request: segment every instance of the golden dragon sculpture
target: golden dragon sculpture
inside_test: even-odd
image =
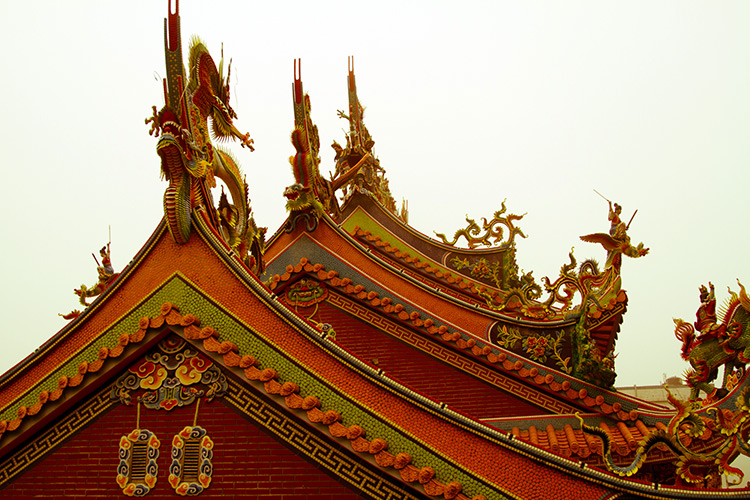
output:
[[[157,151],[161,159],[161,172],[169,183],[164,196],[164,211],[169,231],[176,242],[180,244],[187,242],[191,232],[193,209],[203,206],[209,223],[255,273],[263,272],[262,255],[265,230],[257,228],[251,216],[247,184],[237,162],[229,152],[213,145],[209,131],[209,120],[214,140],[237,139],[243,147],[253,150],[253,140],[238,130],[232,121],[238,117],[230,105],[230,88],[231,60],[225,77],[223,53],[218,68],[203,42],[196,37],[192,39],[189,50],[189,78],[185,84],[185,68],[183,64],[180,30],[179,7],[177,2],[175,12],[170,8],[165,23],[165,48],[167,77],[164,81],[165,105],[159,112],[153,106],[153,115],[145,121],[151,124],[150,135],[159,136]],[[225,183],[231,196],[231,203],[224,197],[217,211],[210,189],[217,186],[216,177]]]

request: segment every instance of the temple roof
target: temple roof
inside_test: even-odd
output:
[[[16,438],[27,435],[46,419],[52,418],[83,393],[94,390],[109,377],[105,375],[154,343],[166,328],[193,343],[225,367],[243,375],[247,381],[263,381],[266,393],[285,395],[287,407],[305,409],[309,420],[327,425],[333,437],[352,440],[355,451],[374,454],[383,467],[397,467],[406,482],[415,481],[424,474],[410,464],[442,456],[460,466],[434,467],[440,472],[424,487],[445,489],[458,480],[464,491],[489,492],[499,483],[504,491],[559,487],[570,481],[581,491],[600,488],[556,472],[557,464],[544,474],[550,485],[512,485],[513,478],[492,465],[499,460],[525,460],[512,451],[516,446],[508,434],[495,432],[415,393],[339,349],[299,319],[259,284],[236,257],[231,257],[217,235],[207,225],[207,221],[197,213],[196,234],[180,248],[179,259],[164,225],[160,226],[147,246],[111,288],[28,362],[4,376],[0,388],[3,407],[3,448],[16,445]],[[549,466],[560,461],[528,448],[526,452],[539,453],[540,465],[550,460]],[[407,441],[397,433],[422,443],[409,452]],[[411,416],[408,421],[396,416],[408,407]],[[396,457],[395,451],[409,453],[411,459]],[[336,388],[337,396],[325,387]],[[456,441],[467,446],[454,447]]]
[[[459,498],[494,493],[527,498],[572,489],[591,499],[621,494],[660,498],[681,498],[686,490],[624,479],[604,470],[607,459],[599,443],[609,441],[614,462],[623,468],[637,458],[639,442],[667,432],[697,456],[720,447],[734,420],[747,413],[747,374],[737,380],[726,396],[706,403],[715,412],[686,406],[669,409],[614,392],[611,360],[629,296],[621,287],[618,257],[644,255],[643,246],[624,238],[629,223],[613,231],[584,235],[583,240],[602,244],[609,258],[604,268],[578,266],[572,251],[559,276],[540,284],[519,269],[514,238],[523,235],[504,202],[491,221],[473,225],[491,233],[495,220],[501,220],[510,236],[487,248],[465,248],[424,235],[407,224],[407,211],[397,205],[366,128],[350,62],[347,85],[349,99],[347,147],[339,147],[330,181],[321,175],[320,140],[299,75],[295,73],[294,183],[286,194],[290,216],[270,240],[263,256],[264,232],[253,220],[248,198],[251,188],[233,155],[214,146],[203,128],[204,123],[223,124],[225,133],[248,146],[253,142],[235,127],[229,100],[229,75],[199,47],[186,70],[168,69],[164,108],[153,116],[162,170],[168,181],[164,220],[131,263],[105,283],[98,298],[73,321],[0,379],[0,454],[7,455],[52,421],[60,418],[168,335],[175,334],[213,360],[241,389],[276,398],[282,412],[315,427],[376,463],[396,482],[425,494]],[[398,366],[398,352],[410,353],[430,366],[443,387],[434,387]],[[645,465],[673,464],[676,455],[663,444],[651,451]],[[214,174],[228,184],[232,203],[224,196],[216,211],[210,192]],[[536,471],[543,480],[530,484],[513,473],[513,467]],[[687,421],[702,423],[700,434],[691,433]],[[712,498],[713,492],[691,491],[696,498]],[[167,35],[179,28],[170,14]],[[497,400],[485,405],[480,393]],[[343,187],[343,200],[333,197]],[[569,300],[579,290],[579,302]]]
[[[396,199],[409,198],[412,224],[430,236],[433,230],[450,234],[463,224],[465,214],[488,217],[506,196],[511,210],[528,213],[522,226],[530,238],[521,242],[519,263],[538,277],[555,274],[574,244],[577,258],[595,257],[603,262],[604,252],[576,240],[578,235],[606,229],[606,208],[591,187],[624,204],[628,217],[639,207],[632,233],[652,247],[650,258],[628,264],[625,286],[632,297],[624,328],[631,333],[619,339],[618,374],[628,383],[649,384],[684,370],[671,335],[671,317],[692,314],[697,285],[711,279],[720,291],[733,284],[742,258],[739,247],[722,243],[737,221],[728,214],[741,212],[740,183],[726,182],[740,169],[742,129],[736,129],[735,110],[744,108],[748,97],[709,75],[729,75],[741,66],[743,44],[723,44],[724,36],[745,36],[733,26],[723,25],[721,36],[702,39],[703,47],[713,46],[726,57],[702,62],[719,69],[699,72],[686,55],[699,40],[683,38],[696,19],[686,17],[668,26],[680,43],[664,46],[655,30],[633,42],[627,22],[634,13],[627,7],[600,44],[616,52],[624,39],[648,48],[646,59],[661,57],[651,50],[656,46],[679,68],[673,73],[655,72],[652,86],[640,78],[642,57],[619,61],[629,68],[605,74],[585,50],[561,50],[560,38],[579,49],[585,41],[545,16],[519,16],[519,8],[485,5],[482,17],[437,7],[429,18],[456,28],[491,18],[507,27],[504,33],[554,33],[556,42],[527,45],[525,36],[499,40],[482,38],[483,28],[447,45],[437,31],[421,30],[422,38],[406,36],[384,42],[377,28],[390,16],[385,6],[349,6],[349,11],[309,11],[319,24],[339,26],[339,16],[356,16],[364,27],[357,37],[335,40],[336,51],[324,44],[333,39],[309,40],[303,28],[281,36],[290,20],[274,7],[267,16],[254,16],[249,6],[231,5],[233,16],[220,9],[185,4],[182,13],[185,36],[199,32],[217,55],[223,40],[227,59],[232,55],[239,123],[265,144],[254,153],[237,153],[249,173],[262,171],[265,181],[250,193],[261,223],[274,229],[286,218],[279,194],[288,183],[291,58],[302,56],[323,142],[325,174],[333,168],[330,140],[342,141],[345,124],[334,111],[346,109],[346,55],[355,53],[358,93]],[[22,85],[4,81],[3,106],[17,118],[5,127],[2,142],[18,167],[7,172],[9,184],[19,187],[7,207],[25,206],[27,217],[7,220],[11,234],[24,234],[30,224],[47,228],[52,239],[69,238],[73,226],[80,243],[55,250],[66,264],[42,289],[26,273],[48,257],[49,250],[14,239],[5,243],[9,260],[22,274],[5,271],[14,292],[3,309],[3,318],[21,329],[18,311],[30,312],[30,297],[54,305],[55,312],[69,308],[68,291],[91,277],[91,253],[105,241],[111,223],[116,267],[128,263],[161,216],[163,186],[154,180],[152,148],[143,146],[142,120],[163,93],[152,72],[164,77],[160,30],[165,8],[160,1],[131,13],[112,5],[92,11],[82,6],[31,12],[19,4],[6,20],[9,40],[46,47],[30,59],[23,51],[13,52],[11,65],[29,76]],[[41,344],[62,323],[52,314],[39,329],[28,333],[2,365],[7,368]],[[682,120],[682,95],[701,95],[691,103],[715,117],[711,124]],[[573,17],[565,6],[554,11],[575,26],[603,26],[604,12],[586,12],[589,23]],[[96,65],[73,68],[62,61],[93,48],[102,49]],[[635,99],[605,99],[595,91],[583,100],[567,99],[566,88],[592,88]],[[34,130],[41,115],[55,121],[56,134],[45,134],[46,148],[39,148]],[[685,238],[695,226],[710,227],[712,237],[693,247]],[[661,352],[676,352],[671,357],[643,351],[641,335],[662,340]],[[650,106],[651,90],[684,88],[661,105]],[[61,15],[78,36],[68,44],[59,44],[58,29]],[[11,19],[33,19],[43,28],[34,37],[15,26]],[[46,92],[41,68],[54,68],[57,92]],[[60,168],[54,150],[78,157],[75,169]],[[675,273],[674,259],[703,268],[703,274]],[[572,86],[561,88],[554,79],[534,77],[552,67]],[[652,117],[645,128],[622,118],[638,116],[647,107]],[[134,184],[122,182],[113,190],[101,186],[124,171]],[[97,119],[107,127],[91,127],[91,115],[84,109],[106,109]],[[88,156],[76,152],[83,129],[90,147]],[[715,103],[731,91],[738,108]],[[649,177],[656,176],[646,191],[633,183]],[[29,183],[27,173],[33,171],[49,182]],[[227,22],[252,18],[254,29]],[[105,41],[96,27],[107,24],[111,33]],[[506,57],[518,47],[527,58]],[[126,150],[129,154],[110,159],[108,152]],[[652,146],[659,154],[647,155],[641,144]],[[519,59],[540,61],[536,65],[515,64]],[[697,9],[714,19],[710,5]],[[643,355],[650,359],[645,370],[638,368]],[[674,142],[700,150],[690,154]],[[120,26],[110,22],[112,18],[127,19]],[[104,157],[112,172],[101,169]],[[562,140],[576,130],[576,140]],[[650,304],[661,304],[652,316]],[[29,200],[47,200],[28,207]],[[363,50],[384,45],[386,50]],[[644,84],[634,87],[630,77]]]
[[[395,467],[407,483],[423,478],[420,461],[427,460],[435,470],[423,485],[428,488],[458,488],[470,494],[491,492],[495,486],[512,495],[535,494],[525,488],[549,492],[561,487],[574,488],[584,497],[590,488],[594,499],[602,495],[601,486],[635,492],[650,489],[597,472],[564,459],[582,438],[566,442],[571,427],[563,425],[560,439],[547,427],[546,433],[515,429],[507,432],[488,427],[404,386],[376,368],[353,357],[297,315],[257,281],[208,224],[207,218],[196,212],[196,231],[187,243],[177,246],[162,224],[140,254],[111,287],[32,358],[4,376],[1,382],[3,447],[7,449],[84,394],[100,387],[110,372],[146,350],[169,330],[192,342],[224,367],[249,381],[261,381],[266,393],[284,395],[288,409],[302,408],[311,422],[328,426],[333,438],[349,439],[357,452],[374,454],[382,468]],[[498,461],[521,460],[524,468],[544,467],[544,483],[513,485],[514,478],[493,465]],[[638,423],[628,426],[615,425],[623,435],[613,434],[617,446],[637,436]],[[455,465],[435,467],[436,452]],[[407,421],[396,415],[407,409],[411,417]],[[578,456],[586,456],[586,446],[577,446]],[[422,443],[410,450],[409,439]],[[668,488],[659,492],[669,498]],[[544,448],[560,455],[548,455]],[[530,463],[523,456],[535,457]],[[396,452],[410,454],[407,459]]]

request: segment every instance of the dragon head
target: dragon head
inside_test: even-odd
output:
[[[197,108],[203,120],[211,116],[213,137],[221,141],[232,137],[238,139],[243,147],[248,147],[253,151],[252,142],[248,134],[243,134],[234,126],[233,121],[238,116],[230,105],[230,91],[229,78],[231,70],[231,60],[228,68],[227,77],[223,75],[224,58],[222,46],[222,57],[218,71],[214,61],[203,42],[196,37],[192,41],[190,49],[190,80],[188,84],[188,91],[192,98],[192,102]]]

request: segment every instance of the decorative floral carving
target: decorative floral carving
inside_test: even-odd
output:
[[[509,349],[513,349],[519,340],[522,340],[522,336],[518,330],[513,328],[508,329],[504,324],[499,330],[498,334],[496,338],[495,343],[500,346]]]
[[[555,360],[557,364],[561,369],[567,373],[571,373],[571,367],[569,366],[570,358],[569,356],[563,359],[560,353],[561,349],[561,345],[564,334],[564,332],[560,331],[555,338],[551,338],[552,353]]]
[[[484,257],[471,264],[467,258],[454,257],[451,262],[455,269],[459,271],[465,268],[469,267],[471,276],[477,279],[491,279],[498,288],[502,288],[502,266],[500,262],[489,263]]]
[[[542,362],[542,363],[546,362],[547,358],[551,353],[551,344],[549,336],[539,336],[530,336],[523,339],[523,347],[526,353],[532,360]]]
[[[558,367],[567,373],[571,373],[570,360],[570,356],[562,358],[562,347],[564,332],[560,331],[555,335],[540,335],[524,336],[516,329],[505,326],[498,327],[496,335],[494,339],[494,343],[509,350],[516,350],[519,342],[522,344],[520,348],[527,357],[534,361],[542,363],[546,363],[550,357],[554,360]]]

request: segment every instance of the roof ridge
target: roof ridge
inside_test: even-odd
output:
[[[371,242],[385,253],[393,254],[397,259],[401,259],[412,267],[430,274],[434,274],[436,278],[449,284],[452,289],[459,288],[465,292],[470,292],[477,295],[477,302],[484,304],[479,298],[478,292],[487,286],[472,281],[465,277],[454,277],[451,272],[443,272],[443,270],[431,265],[427,262],[422,262],[421,257],[412,257],[408,252],[399,250],[401,249],[393,245],[388,241],[383,240],[380,236],[372,234],[369,230],[363,230],[359,225],[355,226],[350,234],[354,238]],[[499,290],[490,287],[494,290],[490,295],[494,299]],[[429,260],[434,264],[440,265],[428,257],[420,254],[424,259]]]
[[[514,362],[508,358],[508,354],[498,347],[487,345],[480,347],[475,339],[464,340],[459,331],[452,331],[445,325],[437,326],[432,319],[421,320],[421,312],[414,310],[409,312],[404,304],[396,303],[389,297],[382,297],[375,291],[367,291],[363,285],[356,284],[349,278],[339,278],[337,270],[326,271],[324,265],[319,263],[313,264],[303,256],[297,266],[288,265],[283,275],[275,274],[268,282],[268,288],[275,292],[281,282],[289,281],[293,275],[304,273],[311,274],[337,288],[341,289],[343,293],[357,298],[361,302],[380,308],[388,315],[433,335],[440,335],[444,341],[454,343],[461,350],[470,350],[474,356],[486,358],[490,365],[497,366],[510,373],[517,372],[519,377],[535,382],[538,386],[547,386],[548,390],[571,401],[579,400],[578,404],[591,408],[599,408],[601,413],[617,420],[637,420],[638,410],[624,411],[619,400],[611,404],[607,403],[603,393],[592,397],[587,388],[583,387],[577,390],[571,386],[570,380],[557,381],[552,373],[542,375],[537,367],[526,368],[526,363],[532,364],[527,360],[518,359]],[[544,370],[552,371],[552,368],[544,367]],[[560,376],[565,377],[563,373],[557,372]],[[577,384],[581,381],[574,379]]]

